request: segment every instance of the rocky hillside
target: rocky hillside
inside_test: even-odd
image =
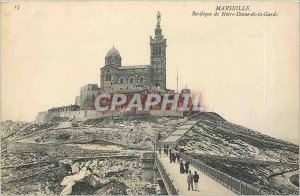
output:
[[[63,192],[70,194],[81,195],[91,194],[112,195],[128,194],[141,195],[151,195],[156,194],[157,185],[141,179],[142,169],[139,157],[142,152],[138,150],[153,150],[154,133],[161,130],[161,137],[168,134],[182,119],[176,118],[129,116],[122,118],[106,118],[88,119],[83,121],[79,121],[68,119],[55,119],[51,122],[40,124],[16,122],[8,121],[1,123],[2,142],[1,143],[2,154],[1,159],[1,186],[3,194],[20,194],[41,195],[46,194],[57,195]],[[29,153],[15,153],[9,154],[6,149],[6,145],[15,139],[20,139],[24,142],[48,143],[53,144],[79,145],[86,150],[94,151],[100,149],[110,148],[118,151],[125,156],[128,153],[137,155],[135,159],[105,159],[91,158],[88,160],[76,160],[69,162],[61,158],[51,157],[47,154]],[[72,181],[73,176],[81,177],[84,174],[80,182]],[[82,154],[82,156],[89,156],[89,154]]]
[[[198,121],[195,127],[190,131],[180,140],[180,144],[184,146],[187,151],[202,154],[217,155],[231,157],[249,158],[254,159],[270,161],[280,161],[297,163],[299,159],[298,155],[299,153],[299,146],[291,143],[276,139],[244,127],[232,123],[227,121],[217,114],[215,113],[201,113],[200,115],[193,117],[198,120]]]
[[[113,119],[109,118],[104,118],[90,119],[76,123],[76,127],[68,126],[61,128],[61,125],[50,131],[40,134],[36,141],[36,142],[80,144],[102,144],[105,142],[113,145],[120,146],[126,149],[132,149],[149,150],[153,149],[154,134],[159,131],[162,137],[171,132],[178,123],[179,118],[169,118],[147,117],[140,117],[142,116],[134,117],[128,117],[117,117]]]
[[[278,186],[278,183],[274,183],[272,177],[286,172],[298,170],[299,156],[299,146],[291,143],[276,139],[244,127],[228,122],[216,113],[203,113],[193,118],[198,120],[195,127],[182,137],[178,144],[185,147],[186,152],[196,159],[247,183],[252,184],[270,194],[298,194],[298,189],[290,184],[282,185],[283,187]]]
[[[153,142],[155,133],[159,133],[160,139],[172,132],[181,123],[187,118],[171,117],[127,116],[110,118],[112,117],[89,119],[78,121],[73,119],[61,118],[54,119],[50,122],[38,124],[8,121],[1,123],[1,169],[2,191],[7,194],[59,194],[65,192],[75,194],[99,194],[103,195],[120,194],[157,194],[155,189],[157,185],[141,180],[141,173],[142,169],[138,159],[105,159],[91,158],[87,160],[77,160],[69,162],[63,158],[58,159],[45,154],[30,153],[10,154],[6,151],[6,145],[13,140],[22,138],[22,142],[75,145],[91,151],[108,148],[113,149],[126,156],[126,153],[140,152],[153,149]],[[271,194],[298,194],[297,186],[289,184],[285,176],[290,176],[286,173],[298,171],[299,153],[299,146],[280,140],[271,137],[227,121],[215,113],[202,113],[191,118],[197,121],[196,125],[180,139],[179,143],[190,155],[199,160],[238,179],[254,185]],[[73,177],[83,179],[80,181],[72,181]]]

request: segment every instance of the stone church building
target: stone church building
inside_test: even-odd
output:
[[[78,105],[82,111],[82,109],[94,109],[94,102],[97,96],[103,92],[110,93],[125,93],[142,91],[146,89],[150,92],[170,92],[166,86],[166,39],[164,38],[160,24],[161,20],[161,16],[158,11],[157,18],[157,22],[155,30],[155,37],[150,36],[150,63],[145,65],[134,65],[122,66],[122,58],[119,51],[114,46],[106,53],[104,65],[100,70],[100,87],[96,84],[88,84],[80,89],[80,95],[76,97],[75,105]]]

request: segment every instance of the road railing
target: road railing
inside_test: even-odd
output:
[[[226,187],[238,194],[243,195],[269,195],[260,189],[253,186],[235,178],[227,174],[201,162],[185,154],[181,153],[180,152],[180,156],[183,160],[188,161],[195,167],[205,174],[224,185]]]
[[[160,174],[163,181],[165,185],[167,191],[169,195],[179,195],[179,190],[175,188],[173,181],[173,180],[170,179],[170,175],[169,175],[161,162],[158,157],[157,153],[155,153],[155,161]]]

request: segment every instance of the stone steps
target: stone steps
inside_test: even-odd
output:
[[[173,132],[171,134],[160,141],[160,144],[164,145],[165,144],[171,145],[178,141],[179,139],[191,129],[192,129],[197,122],[198,121],[193,120],[189,120],[180,126]]]

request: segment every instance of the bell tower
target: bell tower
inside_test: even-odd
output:
[[[166,44],[166,40],[162,34],[162,30],[160,26],[161,19],[161,15],[159,11],[157,14],[157,22],[155,30],[155,35],[153,39],[151,35],[150,38],[150,51],[151,51],[150,55],[151,75],[151,79],[152,83],[156,85],[159,89],[164,90],[166,90],[166,49],[167,45]]]

